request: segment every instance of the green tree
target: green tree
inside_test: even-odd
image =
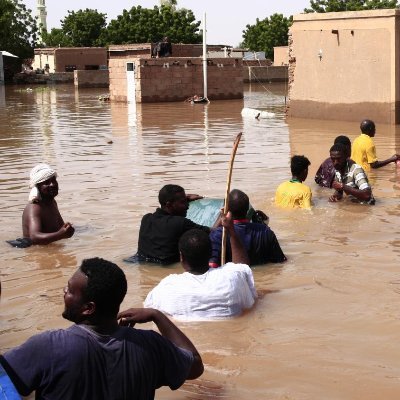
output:
[[[194,14],[191,10],[183,9],[177,9],[171,4],[165,4],[160,7],[154,6],[153,9],[142,8],[141,6],[133,7],[128,11],[124,9],[122,14],[115,19],[111,20],[107,28],[103,33],[100,40],[103,44],[114,44],[137,43],[158,42],[163,36],[168,36],[172,42],[179,43],[200,43],[203,37],[199,33],[200,22],[195,20]]]
[[[247,25],[245,30],[243,32],[243,39],[242,46],[249,48],[252,51],[265,51],[266,57],[269,58],[273,58],[273,47],[278,46],[284,46],[288,44],[288,30],[292,23],[292,17],[287,18],[280,14],[276,13],[260,21],[257,17],[256,25]]]
[[[42,31],[42,40],[44,44],[48,47],[71,47],[72,45],[70,39],[65,34],[62,29],[58,28],[52,28],[51,32],[49,33],[45,30]]]
[[[355,11],[375,9],[391,9],[400,7],[397,0],[310,0],[310,8],[304,10],[304,12],[309,13],[317,12],[318,13],[332,12],[347,11]]]
[[[44,30],[42,33],[42,39],[46,46],[51,47],[55,47],[59,46],[64,47],[89,47],[102,45],[100,39],[99,39],[105,29],[106,23],[106,14],[100,13],[96,10],[86,9],[84,10],[72,11],[68,11],[68,15],[61,21],[61,28],[54,28],[49,32]]]
[[[35,19],[32,17],[31,10],[26,8],[26,6],[19,0],[0,0],[0,50],[8,51],[24,59],[27,58],[32,57],[35,44],[37,39],[38,29]]]

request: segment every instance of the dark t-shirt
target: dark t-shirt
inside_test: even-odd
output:
[[[314,178],[316,183],[321,186],[331,188],[335,175],[335,169],[332,162],[331,158],[327,158],[320,166]]]
[[[250,265],[264,264],[269,262],[276,263],[282,262],[286,260],[286,258],[282,251],[278,241],[273,231],[266,225],[261,223],[239,222],[235,222],[234,227],[237,234],[240,238],[247,252],[250,259]],[[212,256],[210,260],[210,266],[219,266],[221,261],[222,226],[210,232],[210,237],[212,244]],[[226,262],[230,262],[232,260],[231,249],[229,239],[229,235],[227,235]]]
[[[182,234],[191,229],[200,229],[210,233],[210,228],[199,225],[184,217],[171,215],[159,208],[157,208],[156,212],[145,215],[142,219],[139,233],[138,246],[138,255],[159,260],[164,264],[179,262],[179,254],[178,243]]]
[[[120,327],[112,336],[100,335],[81,325],[74,325],[65,330],[53,330],[34,336],[20,346],[5,353],[0,359],[1,363],[21,395],[27,395],[36,389],[36,399],[73,400],[123,400],[141,400],[154,399],[155,389],[167,385],[173,390],[179,388],[187,377],[193,361],[192,353],[177,347],[168,340],[155,332],[124,327]]]

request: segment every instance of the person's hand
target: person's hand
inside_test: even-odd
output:
[[[75,231],[75,229],[71,223],[67,222],[68,223],[64,223],[60,230],[61,233],[63,238],[69,238],[73,236]]]
[[[332,202],[336,202],[341,200],[343,196],[340,192],[335,192],[331,197],[330,195],[329,201]]]
[[[391,157],[395,160],[393,161],[397,161],[400,160],[400,155],[399,154],[395,154]]]
[[[134,327],[135,323],[143,323],[150,322],[154,320],[154,316],[155,310],[151,308],[131,308],[127,310],[119,313],[117,317],[119,321],[119,325],[124,326]]]
[[[196,194],[186,194],[187,201],[190,202],[195,200],[202,199],[203,197],[203,196]]]
[[[235,230],[234,229],[234,227],[232,215],[230,211],[226,214],[221,213],[221,218],[220,216],[221,224],[221,225],[229,231]]]
[[[340,182],[334,180],[332,184],[332,188],[334,188],[334,189],[339,191],[343,191],[344,184]]]

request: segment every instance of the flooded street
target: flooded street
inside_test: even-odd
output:
[[[228,163],[234,139],[239,132],[244,132],[236,157],[231,187],[246,191],[254,207],[265,211],[288,259],[286,264],[253,267],[259,299],[254,309],[239,318],[226,321],[178,324],[199,349],[205,364],[205,372],[200,379],[188,382],[176,393],[164,388],[157,391],[156,399],[249,399],[290,400],[331,399],[396,400],[400,398],[400,312],[399,308],[400,292],[400,169],[391,164],[369,174],[377,205],[365,206],[349,202],[329,203],[330,190],[318,188],[312,177],[327,155],[335,137],[343,133],[353,140],[359,133],[359,122],[284,119],[286,85],[246,85],[244,100],[214,101],[208,105],[181,103],[143,104],[134,105],[99,101],[98,96],[107,93],[100,89],[75,90],[71,86],[34,87],[32,92],[18,86],[0,87],[0,219],[2,226],[0,234],[2,296],[0,306],[0,352],[16,346],[32,335],[48,329],[70,326],[69,322],[62,319],[63,301],[62,289],[83,258],[98,256],[114,261],[124,269],[128,280],[128,293],[121,309],[141,305],[146,295],[165,275],[182,271],[179,264],[170,267],[130,265],[121,261],[136,251],[141,216],[156,209],[158,190],[166,183],[180,184],[187,192],[220,198],[224,196]],[[28,199],[29,172],[38,162],[47,162],[57,171],[60,190],[57,200],[63,218],[76,226],[73,238],[44,246],[33,246],[27,249],[14,249],[4,241],[22,236],[21,216]],[[295,154],[305,154],[311,162],[307,184],[312,188],[315,207],[311,211],[278,209],[273,204],[274,191],[282,181],[290,179],[289,158]],[[379,160],[400,151],[400,132],[398,127],[377,124],[376,145]],[[252,107],[275,113],[274,118],[258,120],[241,116],[242,107]]]

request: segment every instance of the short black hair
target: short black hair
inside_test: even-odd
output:
[[[366,119],[361,122],[360,127],[361,132],[365,134],[373,133],[375,130],[375,124],[372,120]]]
[[[334,144],[340,143],[346,146],[350,146],[351,148],[351,143],[350,139],[347,136],[343,135],[339,135],[341,136],[337,136],[334,141]]]
[[[158,199],[161,206],[165,206],[167,202],[171,202],[175,200],[175,197],[177,193],[185,192],[184,191],[184,189],[180,186],[179,185],[167,184],[159,191]]]
[[[208,269],[208,264],[211,257],[211,241],[208,234],[206,232],[199,229],[191,229],[183,234],[180,239],[178,244],[179,250],[191,269],[191,271],[202,272]]]
[[[347,156],[348,152],[347,146],[341,143],[336,143],[330,148],[330,152],[337,152],[341,153],[345,156]]]
[[[124,273],[120,267],[109,261],[97,257],[83,260],[80,268],[81,272],[88,277],[87,286],[83,294],[85,301],[93,301],[96,306],[96,313],[107,316],[116,316],[119,310],[120,305],[125,297],[127,290],[127,281]]]
[[[242,191],[237,189],[233,189],[229,194],[229,210],[235,218],[245,218],[249,209],[249,197]]]
[[[291,172],[293,176],[297,176],[301,174],[304,170],[306,170],[311,163],[310,162],[307,157],[306,157],[302,155],[296,155],[291,158],[291,165],[290,163],[291,168]]]

